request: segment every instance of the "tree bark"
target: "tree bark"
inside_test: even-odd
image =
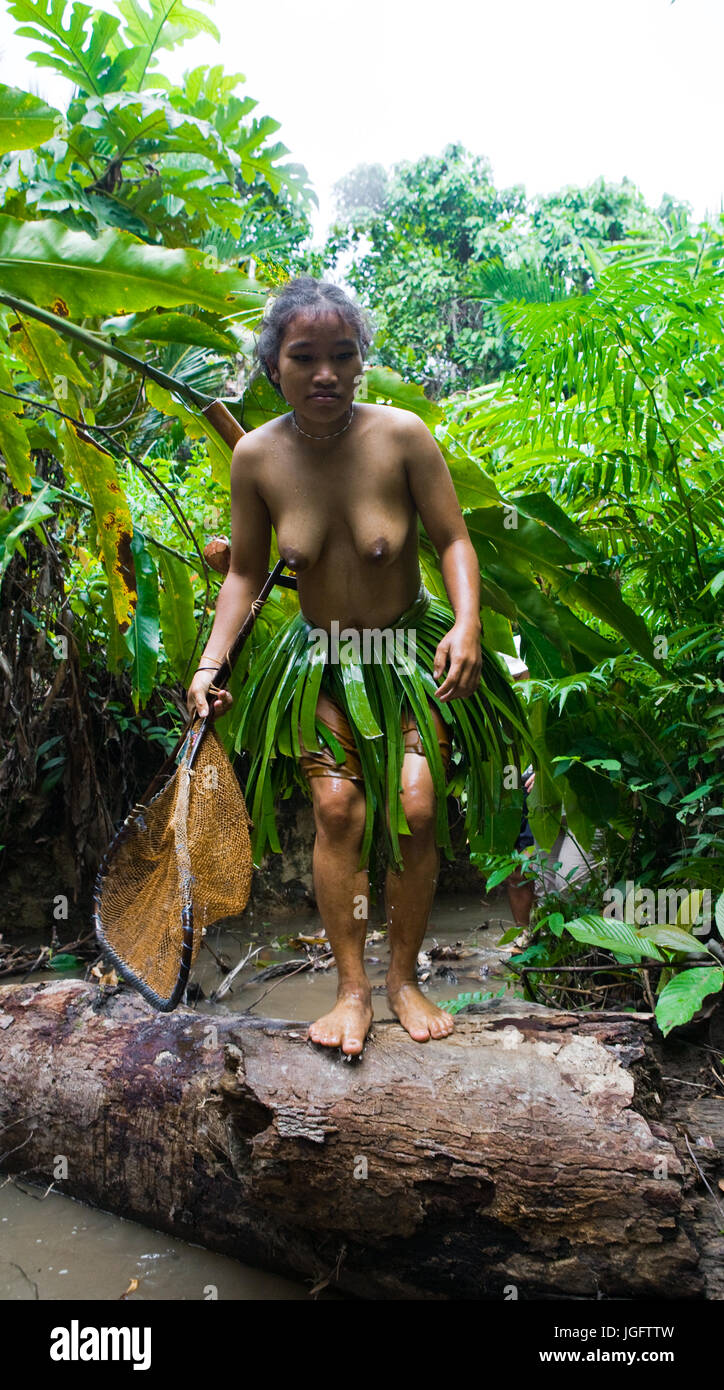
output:
[[[699,1258],[694,1187],[700,1181],[674,1125],[662,1120],[662,1085],[647,1015],[575,1015],[502,999],[458,1021],[454,1035],[442,1042],[415,1044],[396,1023],[376,1023],[361,1060],[349,1062],[306,1041],[306,1025],[181,1008],[160,1016],[130,991],[105,996],[81,981],[0,987],[0,1124],[3,1167],[105,1209],[263,1267],[368,1298],[714,1298]]]

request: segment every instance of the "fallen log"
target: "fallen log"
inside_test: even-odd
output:
[[[4,1169],[111,1211],[256,1265],[368,1298],[707,1298],[694,1232],[691,1190],[698,1178],[673,1127],[661,1122],[661,1088],[648,1015],[575,1015],[502,999],[461,1020],[449,1040],[419,1045],[395,1023],[376,1023],[361,1059],[349,1062],[306,1041],[306,1025],[185,1009],[161,1015],[125,989],[109,997],[81,981],[0,987],[0,1162]]]

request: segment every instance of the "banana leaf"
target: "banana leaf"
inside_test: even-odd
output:
[[[520,793],[506,788],[505,770],[511,766],[544,765],[547,761],[529,726],[524,709],[501,662],[482,640],[483,669],[479,687],[474,696],[441,704],[433,695],[439,683],[432,675],[437,647],[454,623],[453,609],[422,586],[416,600],[389,628],[406,636],[377,652],[350,653],[341,642],[337,661],[332,643],[320,650],[317,631],[300,612],[286,621],[267,644],[255,652],[229,718],[229,734],[237,751],[246,750],[250,761],[245,795],[253,822],[252,851],[257,868],[267,848],[281,850],[273,806],[297,784],[310,799],[309,787],[297,761],[300,741],[311,750],[329,745],[339,763],[344,753],[328,726],[316,717],[316,701],[321,688],[343,709],[349,722],[364,776],[366,816],[358,868],[367,868],[374,853],[376,865],[401,870],[404,866],[399,838],[409,832],[401,800],[403,745],[399,718],[404,701],[413,709],[436,795],[436,840],[450,861],[454,856],[448,825],[447,797],[461,795],[469,844],[502,853],[511,849],[520,825]],[[434,703],[451,732],[452,758],[446,778],[430,704]],[[414,660],[411,656],[411,630],[415,635]],[[518,816],[504,814],[515,806]]]

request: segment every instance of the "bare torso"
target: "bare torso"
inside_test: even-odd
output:
[[[202,717],[227,710],[233,701],[229,690],[213,691],[221,660],[267,573],[272,526],[280,554],[297,575],[300,610],[312,625],[329,630],[333,621],[353,629],[394,627],[419,590],[418,520],[438,555],[455,619],[435,651],[436,696],[441,702],[474,694],[481,671],[478,565],[445,459],[430,432],[413,412],[360,403],[347,423],[369,338],[353,305],[332,288],[305,279],[285,290],[269,314],[263,368],[294,412],[294,420],[314,438],[299,434],[290,414],[271,420],[243,437],[235,447],[231,465],[232,542],[229,573],[220,590],[212,633],[188,693],[189,707]],[[361,1053],[373,1014],[363,958],[365,925],[352,922],[351,907],[365,878],[357,863],[365,824],[365,791],[334,769],[332,775],[309,778],[316,825],[314,884],[320,911],[338,967],[339,990],[336,1008],[309,1028],[310,1039],[350,1055]],[[434,891],[439,859],[435,841],[435,787],[428,759],[411,750],[403,759],[399,805],[409,821],[410,845],[403,872],[386,878],[385,899],[390,931],[390,968],[386,979],[391,1007],[411,1037],[421,1042],[449,1036],[454,1021],[419,993],[416,964]]]
[[[319,444],[296,433],[288,415],[270,422],[257,431],[263,446],[255,460],[255,482],[276,533],[280,554],[297,574],[300,609],[310,623],[328,629],[335,618],[342,628],[383,627],[392,623],[414,601],[420,585],[417,509],[407,481],[404,436],[398,416],[406,414],[391,407],[357,404],[352,429],[334,442]]]

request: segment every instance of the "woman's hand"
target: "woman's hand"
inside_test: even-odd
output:
[[[202,718],[207,716],[209,712],[209,702],[208,695],[209,687],[215,682],[217,673],[216,669],[204,669],[196,672],[187,692],[187,706],[190,714],[197,713]],[[222,690],[219,695],[212,698],[213,716],[218,717],[227,712],[233,702],[231,694],[226,690]]]
[[[469,625],[456,623],[437,646],[433,671],[434,678],[440,681],[449,660],[449,670],[434,694],[443,702],[454,698],[465,698],[474,694],[479,684],[482,669],[481,636],[479,625]]]

